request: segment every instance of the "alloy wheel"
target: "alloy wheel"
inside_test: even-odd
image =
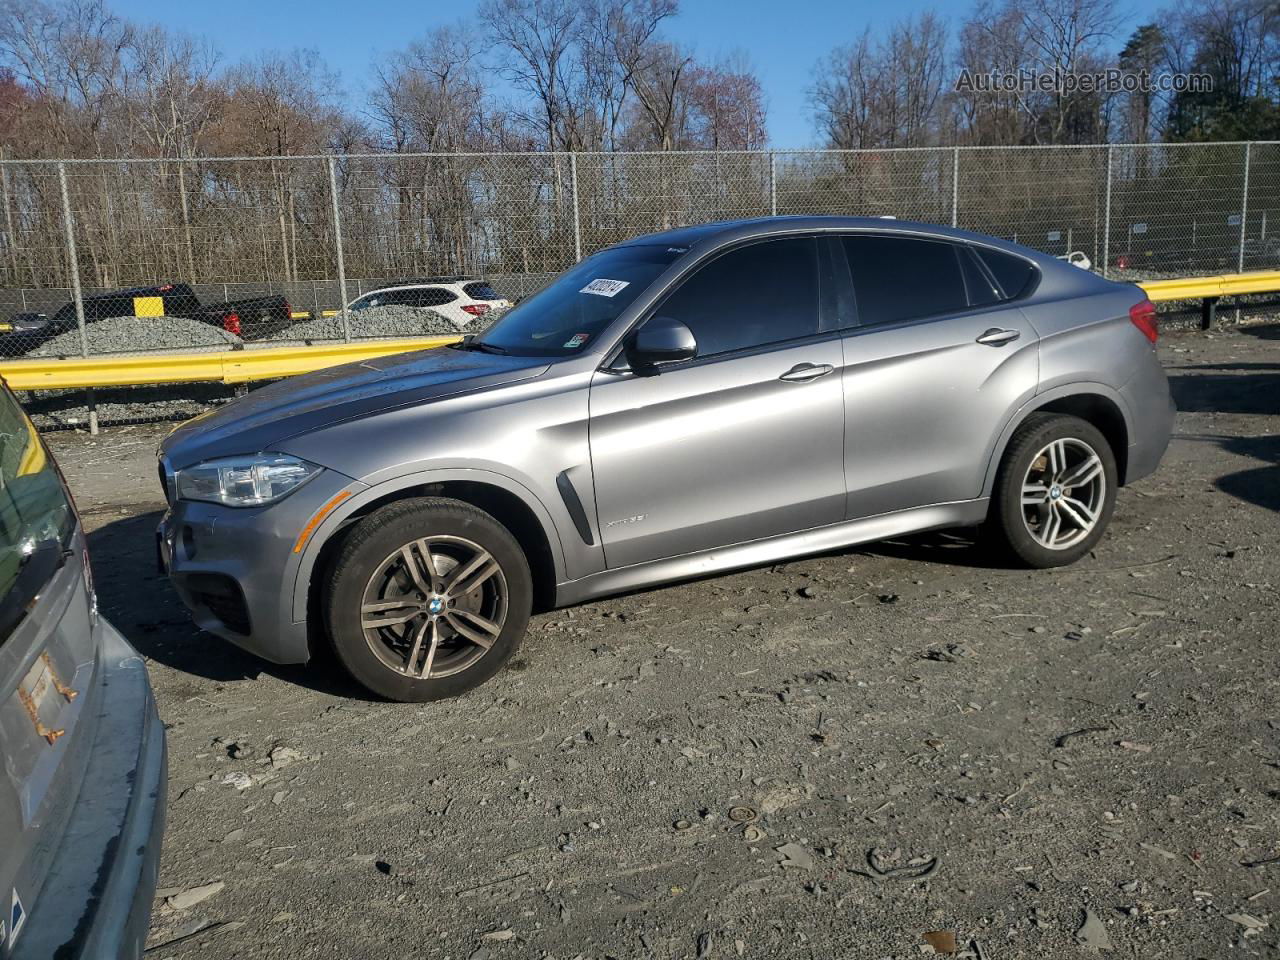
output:
[[[432,679],[454,675],[471,667],[491,649],[501,633],[507,617],[508,593],[506,578],[498,561],[484,547],[462,537],[442,536],[413,540],[383,559],[366,584],[361,603],[361,627],[370,649],[387,668],[415,679]]]
[[[1089,444],[1077,438],[1052,439],[1032,460],[1022,484],[1021,505],[1023,521],[1029,534],[1043,547],[1054,550],[1069,549],[1087,537],[1096,527],[1103,510],[1106,494],[1106,476],[1102,460]]]

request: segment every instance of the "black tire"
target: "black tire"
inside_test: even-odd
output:
[[[1118,473],[1114,454],[1104,435],[1090,423],[1074,416],[1046,412],[1031,414],[1015,432],[1003,456],[997,477],[988,526],[998,547],[1021,563],[1034,568],[1049,568],[1069,565],[1091,551],[1104,534],[1114,508]],[[1045,514],[1049,509],[1047,498],[1044,507],[1023,507],[1023,485],[1033,465],[1047,462],[1039,454],[1057,439],[1066,441],[1083,457],[1082,447],[1091,448],[1101,462],[1102,490],[1094,495],[1097,501],[1092,528],[1069,545],[1050,548],[1034,536],[1027,516]],[[1069,496],[1077,491],[1073,488],[1045,482],[1047,494],[1058,486],[1055,503],[1059,497],[1071,505],[1079,502]],[[1068,521],[1078,534],[1084,530],[1072,521]],[[1040,535],[1045,535],[1045,528],[1039,526]]]
[[[526,630],[532,604],[532,581],[525,553],[510,532],[490,515],[462,501],[444,498],[414,498],[387,505],[359,521],[344,539],[325,584],[322,602],[326,626],[339,661],[357,682],[375,694],[401,702],[424,702],[458,696],[482,684],[496,674],[514,654]],[[455,613],[471,616],[461,609],[432,614],[426,607],[407,624],[375,629],[368,636],[362,622],[366,590],[378,590],[371,578],[377,577],[384,590],[408,599],[406,610],[422,596],[421,592],[405,593],[410,572],[393,555],[420,540],[428,541],[432,570],[445,566],[438,548],[459,551],[454,572],[467,564],[464,542],[487,553],[500,569],[466,596],[481,596],[475,603],[496,603],[500,592],[505,592],[501,630],[486,650],[452,628],[461,622],[480,634],[473,621],[456,619]],[[405,663],[424,664],[428,652],[413,646],[409,632],[421,625],[426,637],[437,628],[456,644],[455,660],[465,662],[470,655],[476,659],[451,674],[420,679],[389,666],[403,646]],[[431,596],[445,593],[450,571],[442,571]],[[416,569],[429,583],[428,567],[420,566]],[[402,629],[407,633],[402,639],[394,635]],[[425,624],[434,619],[439,627]]]

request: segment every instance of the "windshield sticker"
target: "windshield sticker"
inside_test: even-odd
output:
[[[586,343],[590,335],[587,333],[576,333],[564,344],[564,348],[577,348]]]
[[[627,287],[631,282],[601,278],[591,281],[588,285],[581,289],[579,293],[593,294],[608,297],[613,297]]]

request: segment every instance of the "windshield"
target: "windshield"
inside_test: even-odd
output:
[[[500,352],[526,356],[570,356],[583,350],[673,262],[687,249],[662,245],[641,245],[608,249],[588,258],[559,276],[552,283],[505,314],[473,343]]]
[[[57,556],[66,547],[75,525],[75,519],[63,488],[60,476],[34,429],[11,394],[0,388],[0,606],[7,606],[16,600],[22,609],[45,584],[25,582],[32,578],[22,576],[25,567],[40,555],[53,551]],[[13,596],[17,587],[24,596]]]

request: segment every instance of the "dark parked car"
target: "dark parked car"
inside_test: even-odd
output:
[[[97,609],[83,529],[54,459],[8,389],[0,384],[0,763],[0,956],[11,958],[136,958],[142,953],[156,880],[163,829],[166,786],[166,747],[143,661]]]
[[[83,297],[85,324],[109,318],[165,316],[189,318],[220,327],[246,340],[266,339],[282,332],[293,324],[291,306],[283,296],[276,295],[202,305],[189,285],[180,283],[125,289]],[[16,314],[5,324],[0,324],[0,356],[21,356],[57,335],[76,328],[78,321],[74,303],[66,303],[51,316],[33,313]]]
[[[1155,310],[1142,292],[1021,246],[945,227],[862,218],[784,217],[687,228],[637,239],[590,256],[459,347],[381,358],[273,384],[180,427],[163,442],[161,465],[169,507],[160,529],[162,551],[175,585],[201,626],[277,662],[305,662],[311,637],[328,635],[347,670],[372,691],[401,700],[427,700],[461,693],[493,675],[516,649],[532,610],[931,529],[985,524],[1016,562],[1041,569],[1071,563],[1094,548],[1109,523],[1118,488],[1155,470],[1170,438],[1174,409],[1156,349]]]

